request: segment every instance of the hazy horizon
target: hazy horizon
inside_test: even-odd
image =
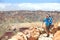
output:
[[[60,11],[60,0],[24,0],[26,1],[22,0],[0,0],[0,11],[5,11],[18,10],[39,10],[52,11]]]

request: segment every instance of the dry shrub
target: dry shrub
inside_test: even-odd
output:
[[[26,35],[21,32],[19,32],[15,35],[11,37],[13,38],[9,39],[7,40],[27,40]]]
[[[0,40],[5,39],[6,39],[6,40],[10,38],[14,35],[13,32],[5,32],[0,38]]]

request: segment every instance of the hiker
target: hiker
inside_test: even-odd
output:
[[[49,37],[50,30],[49,32],[50,27],[52,24],[52,17],[47,15],[45,19],[44,17],[43,23],[44,22],[46,26],[45,28],[46,34],[47,32],[47,37]]]

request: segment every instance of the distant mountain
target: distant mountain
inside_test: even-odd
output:
[[[23,10],[19,10],[21,11],[0,11],[0,23],[5,22],[15,22],[13,23],[18,22],[26,22],[39,21],[43,21],[43,19],[47,14],[52,16],[54,21],[54,22],[59,21],[60,21],[60,12],[58,11],[43,11],[39,10],[35,11]]]

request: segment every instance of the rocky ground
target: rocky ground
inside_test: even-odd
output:
[[[49,37],[46,37],[47,34],[45,32],[44,30],[42,30],[42,27],[46,25],[42,25],[43,23],[42,22],[32,22],[32,23],[18,23],[18,24],[16,23],[16,24],[10,24],[10,26],[7,27],[8,29],[7,30],[5,29],[7,33],[5,34],[3,33],[5,35],[2,35],[4,39],[4,36],[6,37],[6,35],[9,37],[10,34],[12,34],[10,32],[14,33],[14,36],[17,37],[16,34],[17,34],[17,32],[21,32],[25,34],[25,36],[30,37],[31,36],[34,35],[33,37],[36,37],[37,38],[38,37],[38,40],[52,40],[53,39],[53,34],[50,34],[50,36]],[[28,28],[28,29],[22,31],[20,29]],[[55,27],[52,32],[54,32]],[[19,38],[19,36],[21,33],[19,33],[19,35],[18,35]],[[16,30],[15,31],[13,31],[16,28]],[[57,27],[58,25],[55,25]],[[11,28],[10,30],[9,28]],[[11,36],[12,38],[13,36]],[[18,39],[18,38],[15,38]],[[60,24],[60,23],[59,24]],[[5,27],[5,26],[4,26]],[[41,27],[40,27],[41,26]],[[13,28],[12,27],[13,27]],[[9,29],[9,30],[8,29]],[[18,30],[19,29],[19,30]],[[60,34],[60,33],[59,33]],[[21,37],[21,36],[20,36]],[[8,39],[8,38],[7,38]],[[5,40],[5,39],[4,40]]]
[[[42,34],[40,35],[38,40],[52,40],[53,36],[53,34],[49,34],[51,35],[48,37],[45,36],[48,34],[44,33],[46,34]]]

